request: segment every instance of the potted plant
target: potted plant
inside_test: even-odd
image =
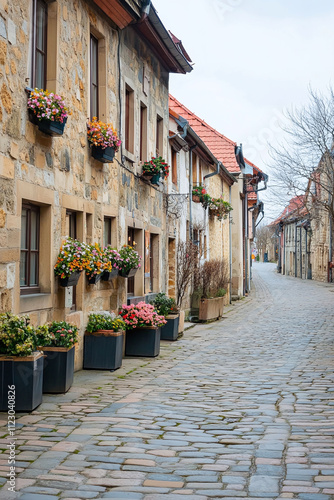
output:
[[[20,317],[9,313],[4,313],[0,315],[0,374],[1,372],[0,383],[1,388],[0,397],[0,411],[5,411],[12,410],[18,412],[34,410],[42,401],[43,369],[43,354],[36,350],[36,342],[35,329],[29,325],[29,316]]]
[[[95,117],[93,117],[92,121],[89,121],[87,125],[87,135],[91,148],[93,157],[103,163],[108,163],[113,162],[115,154],[119,149],[121,142],[118,137],[116,131],[111,123],[106,123],[102,122]]]
[[[51,136],[63,135],[64,129],[68,116],[70,113],[65,104],[62,97],[58,95],[42,89],[35,89],[30,91],[27,105],[28,107],[29,117],[32,123],[38,126],[39,130]]]
[[[210,321],[215,320],[221,317],[223,313],[224,299],[228,283],[227,267],[224,260],[215,259],[215,260],[208,261],[197,267],[194,277],[194,293],[192,299],[192,315],[198,315],[199,321]]]
[[[222,198],[212,198],[210,203],[209,206],[209,214],[218,218],[218,220],[222,220],[227,218],[230,211],[233,209],[230,203],[223,200],[225,199]]]
[[[121,257],[118,251],[110,245],[106,246],[103,251],[102,265],[103,269],[102,280],[105,281],[109,281],[114,278],[118,276],[119,272],[119,268],[120,262]]]
[[[45,356],[44,361],[43,392],[48,393],[66,393],[73,383],[74,369],[75,345],[78,339],[78,328],[66,322],[59,322],[55,321],[42,326],[36,329],[36,341],[38,346],[38,350],[42,351]]]
[[[119,264],[119,276],[126,278],[134,276],[139,268],[141,267],[140,260],[141,262],[141,257],[132,246],[128,245],[124,245],[119,252],[120,257]]]
[[[146,179],[150,180],[152,184],[158,185],[162,175],[165,179],[169,174],[169,166],[161,156],[158,157],[152,157],[150,161],[144,162],[142,174]]]
[[[158,314],[153,305],[142,302],[137,303],[139,304],[123,305],[121,309],[120,314],[124,321],[126,326],[126,335],[125,354],[131,356],[143,356],[154,357],[158,355],[160,351],[160,339],[161,329],[160,327],[166,323],[164,316]]]
[[[56,276],[59,276],[60,286],[65,287],[72,286],[76,286],[80,277],[81,272],[84,267],[84,261],[86,261],[89,256],[89,247],[85,244],[71,238],[67,237],[61,248],[54,268],[54,272]]]
[[[98,283],[102,276],[103,270],[104,272],[103,265],[103,253],[101,248],[97,242],[93,245],[87,245],[88,250],[87,257],[83,262],[83,267],[86,273],[88,279],[88,283],[92,285]]]
[[[116,370],[121,366],[122,361],[125,325],[124,321],[114,313],[104,312],[100,312],[90,314],[84,338],[84,369],[101,369]]]
[[[160,315],[164,316],[166,320],[166,324],[161,327],[161,340],[177,340],[178,336],[179,324],[179,311],[174,299],[167,297],[165,293],[158,293],[154,300],[152,304]]]

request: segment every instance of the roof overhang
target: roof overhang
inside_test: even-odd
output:
[[[193,67],[189,61],[176,46],[171,36],[164,26],[152,4],[149,2],[141,18],[134,26],[137,31],[147,40],[156,54],[170,73],[182,73],[184,74],[192,71]]]
[[[127,26],[131,23],[140,18],[141,12],[141,8],[142,0],[93,0],[93,1],[121,30]]]

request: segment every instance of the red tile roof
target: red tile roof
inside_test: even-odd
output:
[[[284,209],[280,216],[273,222],[269,225],[276,225],[281,221],[289,219],[292,215],[298,216],[306,215],[307,211],[306,207],[304,206],[305,196],[303,195],[298,195],[291,199],[289,203]]]
[[[187,108],[173,97],[174,96],[169,95],[169,106],[172,111],[180,115],[188,121],[190,126],[206,145],[218,160],[221,161],[228,171],[232,173],[239,173],[240,169],[235,156],[235,149],[236,143],[221,134],[193,113]]]
[[[257,194],[254,190],[254,187],[250,185],[247,187],[247,191],[248,197],[247,195],[248,201],[257,201]]]

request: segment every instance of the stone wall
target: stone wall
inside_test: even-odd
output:
[[[159,237],[155,286],[156,291],[167,290],[167,234],[163,192],[166,188],[162,182],[156,189],[139,179],[139,102],[145,102],[148,110],[148,124],[147,159],[155,153],[157,112],[163,119],[163,154],[167,154],[168,116],[168,75],[152,52],[131,27],[126,28],[121,35],[103,13],[84,0],[61,0],[49,4],[48,50],[50,54],[47,75],[47,88],[62,95],[72,113],[67,122],[63,136],[53,138],[42,133],[28,120],[26,86],[30,84],[31,60],[31,1],[7,2],[3,0],[0,4],[0,121],[2,129],[0,145],[0,310],[29,314],[34,325],[54,319],[71,321],[79,326],[81,339],[76,361],[76,369],[82,366],[82,338],[89,311],[117,309],[126,299],[126,279],[119,278],[111,282],[89,285],[82,275],[76,290],[76,310],[72,311],[69,291],[60,287],[52,272],[62,240],[67,234],[66,210],[76,212],[78,240],[103,243],[103,217],[113,217],[113,244],[118,247],[127,242],[128,227],[136,227],[139,251],[144,252],[144,231],[148,230]],[[123,138],[125,130],[124,115],[125,86],[131,84],[134,95],[135,110],[134,129],[134,154],[129,154],[122,148],[113,163],[103,164],[92,158],[86,135],[86,125],[89,114],[89,53],[90,33],[99,38],[99,90],[100,94],[99,117],[102,121],[112,122]],[[21,212],[23,200],[39,205],[41,217],[40,252],[40,293],[35,295],[20,295],[20,252]],[[143,269],[135,277],[135,294],[145,295]],[[120,61],[121,75],[119,83],[118,44],[120,42]],[[143,70],[146,78],[146,93],[143,92]]]

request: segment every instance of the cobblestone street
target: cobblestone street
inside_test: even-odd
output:
[[[162,342],[161,355],[156,359],[125,359],[121,369],[115,372],[82,371],[76,374],[73,388],[65,395],[45,396],[43,404],[30,415],[17,416],[17,494],[9,492],[6,483],[0,491],[0,499],[20,498],[24,500],[79,499],[101,498],[158,500],[166,495],[170,500],[188,498],[199,500],[210,498],[297,498],[305,500],[328,500],[334,498],[334,325],[333,316],[334,286],[277,275],[274,264],[255,264],[253,276],[254,290],[251,297],[228,308],[224,320],[207,325],[199,325],[185,332],[182,339],[174,343]],[[7,471],[5,414],[1,414],[1,482],[5,484]]]

